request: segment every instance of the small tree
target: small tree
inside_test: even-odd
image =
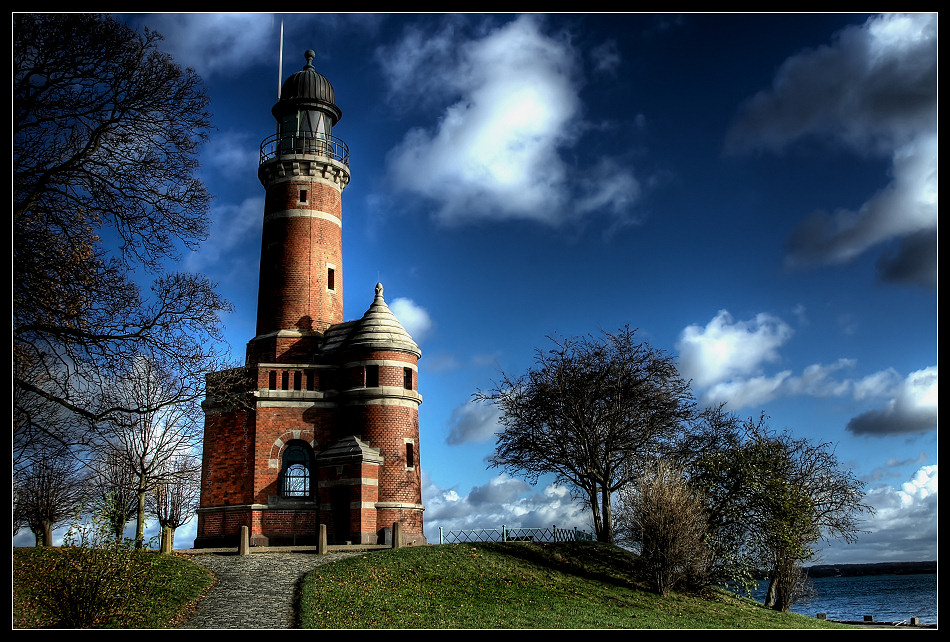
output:
[[[35,535],[37,546],[52,546],[52,534],[54,529],[71,518],[83,500],[87,489],[87,480],[81,464],[73,452],[60,444],[53,443],[37,444],[31,451],[29,456],[21,459],[19,467],[14,469],[14,485],[16,492],[14,511]]]
[[[162,364],[147,358],[139,358],[132,364],[122,382],[113,388],[112,394],[117,406],[151,409],[147,411],[117,413],[101,427],[101,432],[107,447],[123,459],[134,479],[136,527],[136,547],[143,545],[146,514],[146,497],[157,486],[181,475],[174,464],[179,458],[192,452],[201,439],[200,408],[198,401],[201,391],[164,368]]]
[[[555,347],[547,352],[537,351],[534,368],[516,379],[503,373],[500,381],[489,390],[475,393],[476,400],[495,404],[499,410],[501,427],[490,464],[535,483],[542,474],[553,474],[559,483],[567,484],[590,508],[598,541],[613,542],[612,496],[637,477],[642,463],[653,460],[678,431],[680,424],[692,416],[694,405],[687,382],[680,377],[672,357],[635,340],[635,331],[625,328],[615,334],[605,333],[600,340],[589,337],[554,341]]]
[[[777,610],[787,611],[796,598],[801,584],[801,564],[813,560],[818,541],[830,539],[857,540],[859,515],[874,512],[864,501],[863,483],[839,464],[831,445],[793,437],[789,432],[775,433],[768,426],[764,416],[742,422],[721,412],[721,408],[713,414],[712,431],[699,431],[679,454],[680,460],[688,462],[691,482],[704,492],[723,553],[755,563],[768,572],[769,584],[765,604]]]
[[[168,475],[164,475],[147,496],[147,506],[149,511],[157,520],[161,527],[170,529],[171,540],[170,544],[173,549],[175,530],[189,522],[194,516],[200,497],[200,459],[191,454],[184,454],[179,456],[171,463]]]
[[[618,540],[633,546],[657,593],[663,596],[676,587],[701,588],[709,583],[710,552],[705,545],[709,527],[702,497],[689,484],[682,472],[672,467],[667,461],[659,460],[644,471],[635,482],[620,490],[621,507],[618,513]]]
[[[93,470],[92,477],[95,481],[91,494],[92,505],[95,512],[107,525],[116,545],[122,545],[126,525],[135,513],[137,505],[135,475],[124,454],[107,444],[100,444],[92,463]]]

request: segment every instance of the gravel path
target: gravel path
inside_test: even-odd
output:
[[[284,629],[297,627],[295,604],[298,585],[305,574],[313,568],[367,552],[331,552],[324,555],[305,552],[257,552],[241,556],[232,551],[194,554],[191,559],[213,571],[217,581],[197,606],[195,613],[179,625],[179,629]]]

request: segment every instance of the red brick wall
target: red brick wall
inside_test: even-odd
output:
[[[248,504],[252,495],[251,483],[255,457],[252,448],[255,438],[254,413],[232,411],[221,413],[211,413],[206,416],[203,455],[201,495],[200,503],[201,507]]]
[[[268,186],[265,202],[265,220],[262,236],[261,266],[257,323],[257,334],[262,335],[282,329],[313,329],[322,332],[328,325],[343,322],[342,277],[342,225],[317,216],[279,216],[283,211],[294,210],[323,213],[342,219],[340,187],[304,177],[291,179]],[[334,290],[327,292],[327,264],[335,265]],[[307,202],[299,202],[301,189],[307,190]]]

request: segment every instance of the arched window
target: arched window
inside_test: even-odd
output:
[[[311,497],[311,480],[312,458],[311,450],[305,442],[297,441],[291,441],[284,450],[282,461],[281,486],[281,496],[286,497],[307,498]]]

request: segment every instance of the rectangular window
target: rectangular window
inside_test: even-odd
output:
[[[306,189],[301,189],[299,193],[299,202],[302,203],[306,203],[307,199],[308,193]]]
[[[306,372],[306,390],[310,391],[314,390],[314,373],[311,369]]]
[[[412,369],[407,367],[408,368],[404,368],[404,388],[410,390],[413,388],[413,383],[412,381],[413,377],[413,373]]]
[[[294,371],[293,376],[293,390],[301,390],[301,371]]]
[[[277,390],[277,372],[273,370],[269,372],[269,389],[273,390]]]
[[[414,443],[410,442],[406,442],[406,468],[414,468],[415,464],[414,455]]]
[[[327,289],[331,291],[335,291],[335,267],[328,265],[327,270]]]
[[[368,365],[365,370],[365,387],[379,387],[379,365]]]
[[[283,371],[282,374],[282,383],[281,388],[286,391],[289,387],[289,374],[287,371]]]

